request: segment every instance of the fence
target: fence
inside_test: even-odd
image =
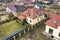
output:
[[[27,32],[31,31],[32,29],[32,27],[30,25],[29,27],[23,28],[16,32],[11,35],[8,36],[3,39],[4,40],[16,40],[16,38],[20,37]]]
[[[26,29],[24,28],[21,29],[13,34],[8,36],[9,37],[6,37],[2,40],[10,40],[12,38],[15,40],[14,36],[15,38],[18,33],[20,35],[21,36],[19,33],[21,33]]]
[[[20,37],[27,32],[33,30],[35,27],[36,29],[39,23],[33,26],[29,26],[25,28],[23,28],[13,34],[9,36],[4,38],[3,40],[16,40],[16,38]],[[41,20],[41,23],[45,21],[44,19],[42,22]]]

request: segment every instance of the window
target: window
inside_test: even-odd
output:
[[[59,32],[59,36],[60,38],[60,34]]]
[[[54,36],[51,36],[51,38],[54,38]]]
[[[31,23],[31,20],[30,21]]]
[[[53,30],[51,29],[49,29],[49,33],[52,34],[53,34]]]
[[[36,20],[39,21],[39,19]]]
[[[41,19],[43,19],[42,15],[40,18]]]

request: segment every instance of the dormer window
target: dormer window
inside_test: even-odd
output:
[[[56,24],[58,22],[55,20],[53,20],[53,23]]]

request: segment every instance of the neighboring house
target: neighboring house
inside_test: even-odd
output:
[[[60,15],[54,14],[52,12],[51,19],[46,22],[45,21],[46,27],[44,33],[44,34],[48,36],[54,40],[60,40]]]
[[[39,9],[42,8],[43,8],[43,3],[41,2],[37,2],[35,6],[34,7]]]
[[[48,4],[50,3],[49,0],[42,0],[43,3]]]
[[[11,12],[16,11],[16,9],[15,5],[7,5],[6,12]]]
[[[17,17],[22,20],[25,19],[26,19],[27,23],[31,25],[35,25],[36,24],[44,19],[45,19],[44,14],[45,13],[41,10],[36,8],[34,8],[29,9],[31,8],[27,9],[27,11],[26,11]]]
[[[24,6],[14,5],[8,5],[6,9],[6,12],[10,12],[8,13],[12,12],[14,16],[18,15],[15,13],[24,11],[28,8]]]
[[[5,21],[10,18],[7,17],[10,15],[6,15],[0,14],[0,22]]]
[[[57,6],[60,6],[60,0],[57,2]]]
[[[10,3],[8,2],[13,2],[15,0],[5,0],[5,2]]]
[[[54,0],[55,5],[59,0]]]
[[[43,0],[35,0],[41,2]]]
[[[31,2],[32,3],[36,1],[37,0],[24,0],[22,1],[29,3],[27,2]]]
[[[36,0],[24,0],[20,1],[22,0],[17,0],[17,2],[15,3],[22,5],[26,5],[36,2]]]
[[[5,0],[0,0],[0,3],[3,3],[4,1]]]
[[[1,16],[1,21],[5,21],[5,20],[9,19],[8,16],[9,15],[4,15],[6,16]]]
[[[0,0],[0,3],[9,3],[15,1],[13,0]]]
[[[14,17],[12,13],[8,13],[10,14],[0,14],[0,22],[8,20],[15,18]]]
[[[41,1],[43,0],[16,0],[17,2],[21,1],[19,2],[23,1],[32,2]]]
[[[53,4],[54,2],[54,0],[49,0],[50,4]]]

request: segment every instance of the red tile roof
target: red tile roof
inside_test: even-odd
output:
[[[23,15],[19,15],[18,18],[22,20],[26,18],[27,17]]]
[[[55,13],[53,11],[50,15],[50,18],[56,18],[58,15]]]
[[[50,26],[54,28],[57,28],[60,24],[60,15],[59,15],[54,18],[52,18],[45,23],[45,24]],[[55,21],[55,22],[54,23],[54,21]]]
[[[19,19],[23,19],[27,17],[26,16],[32,19],[38,18],[37,17],[37,15],[40,16],[43,14],[42,10],[35,8],[28,8],[25,12],[21,13],[18,17]]]
[[[19,15],[16,17],[22,20],[26,18],[26,14],[28,11],[27,10],[25,11],[20,13],[19,11]]]
[[[43,14],[42,10],[36,8],[32,8],[28,10],[28,17],[33,18],[31,19],[37,18],[37,15],[40,16]]]

